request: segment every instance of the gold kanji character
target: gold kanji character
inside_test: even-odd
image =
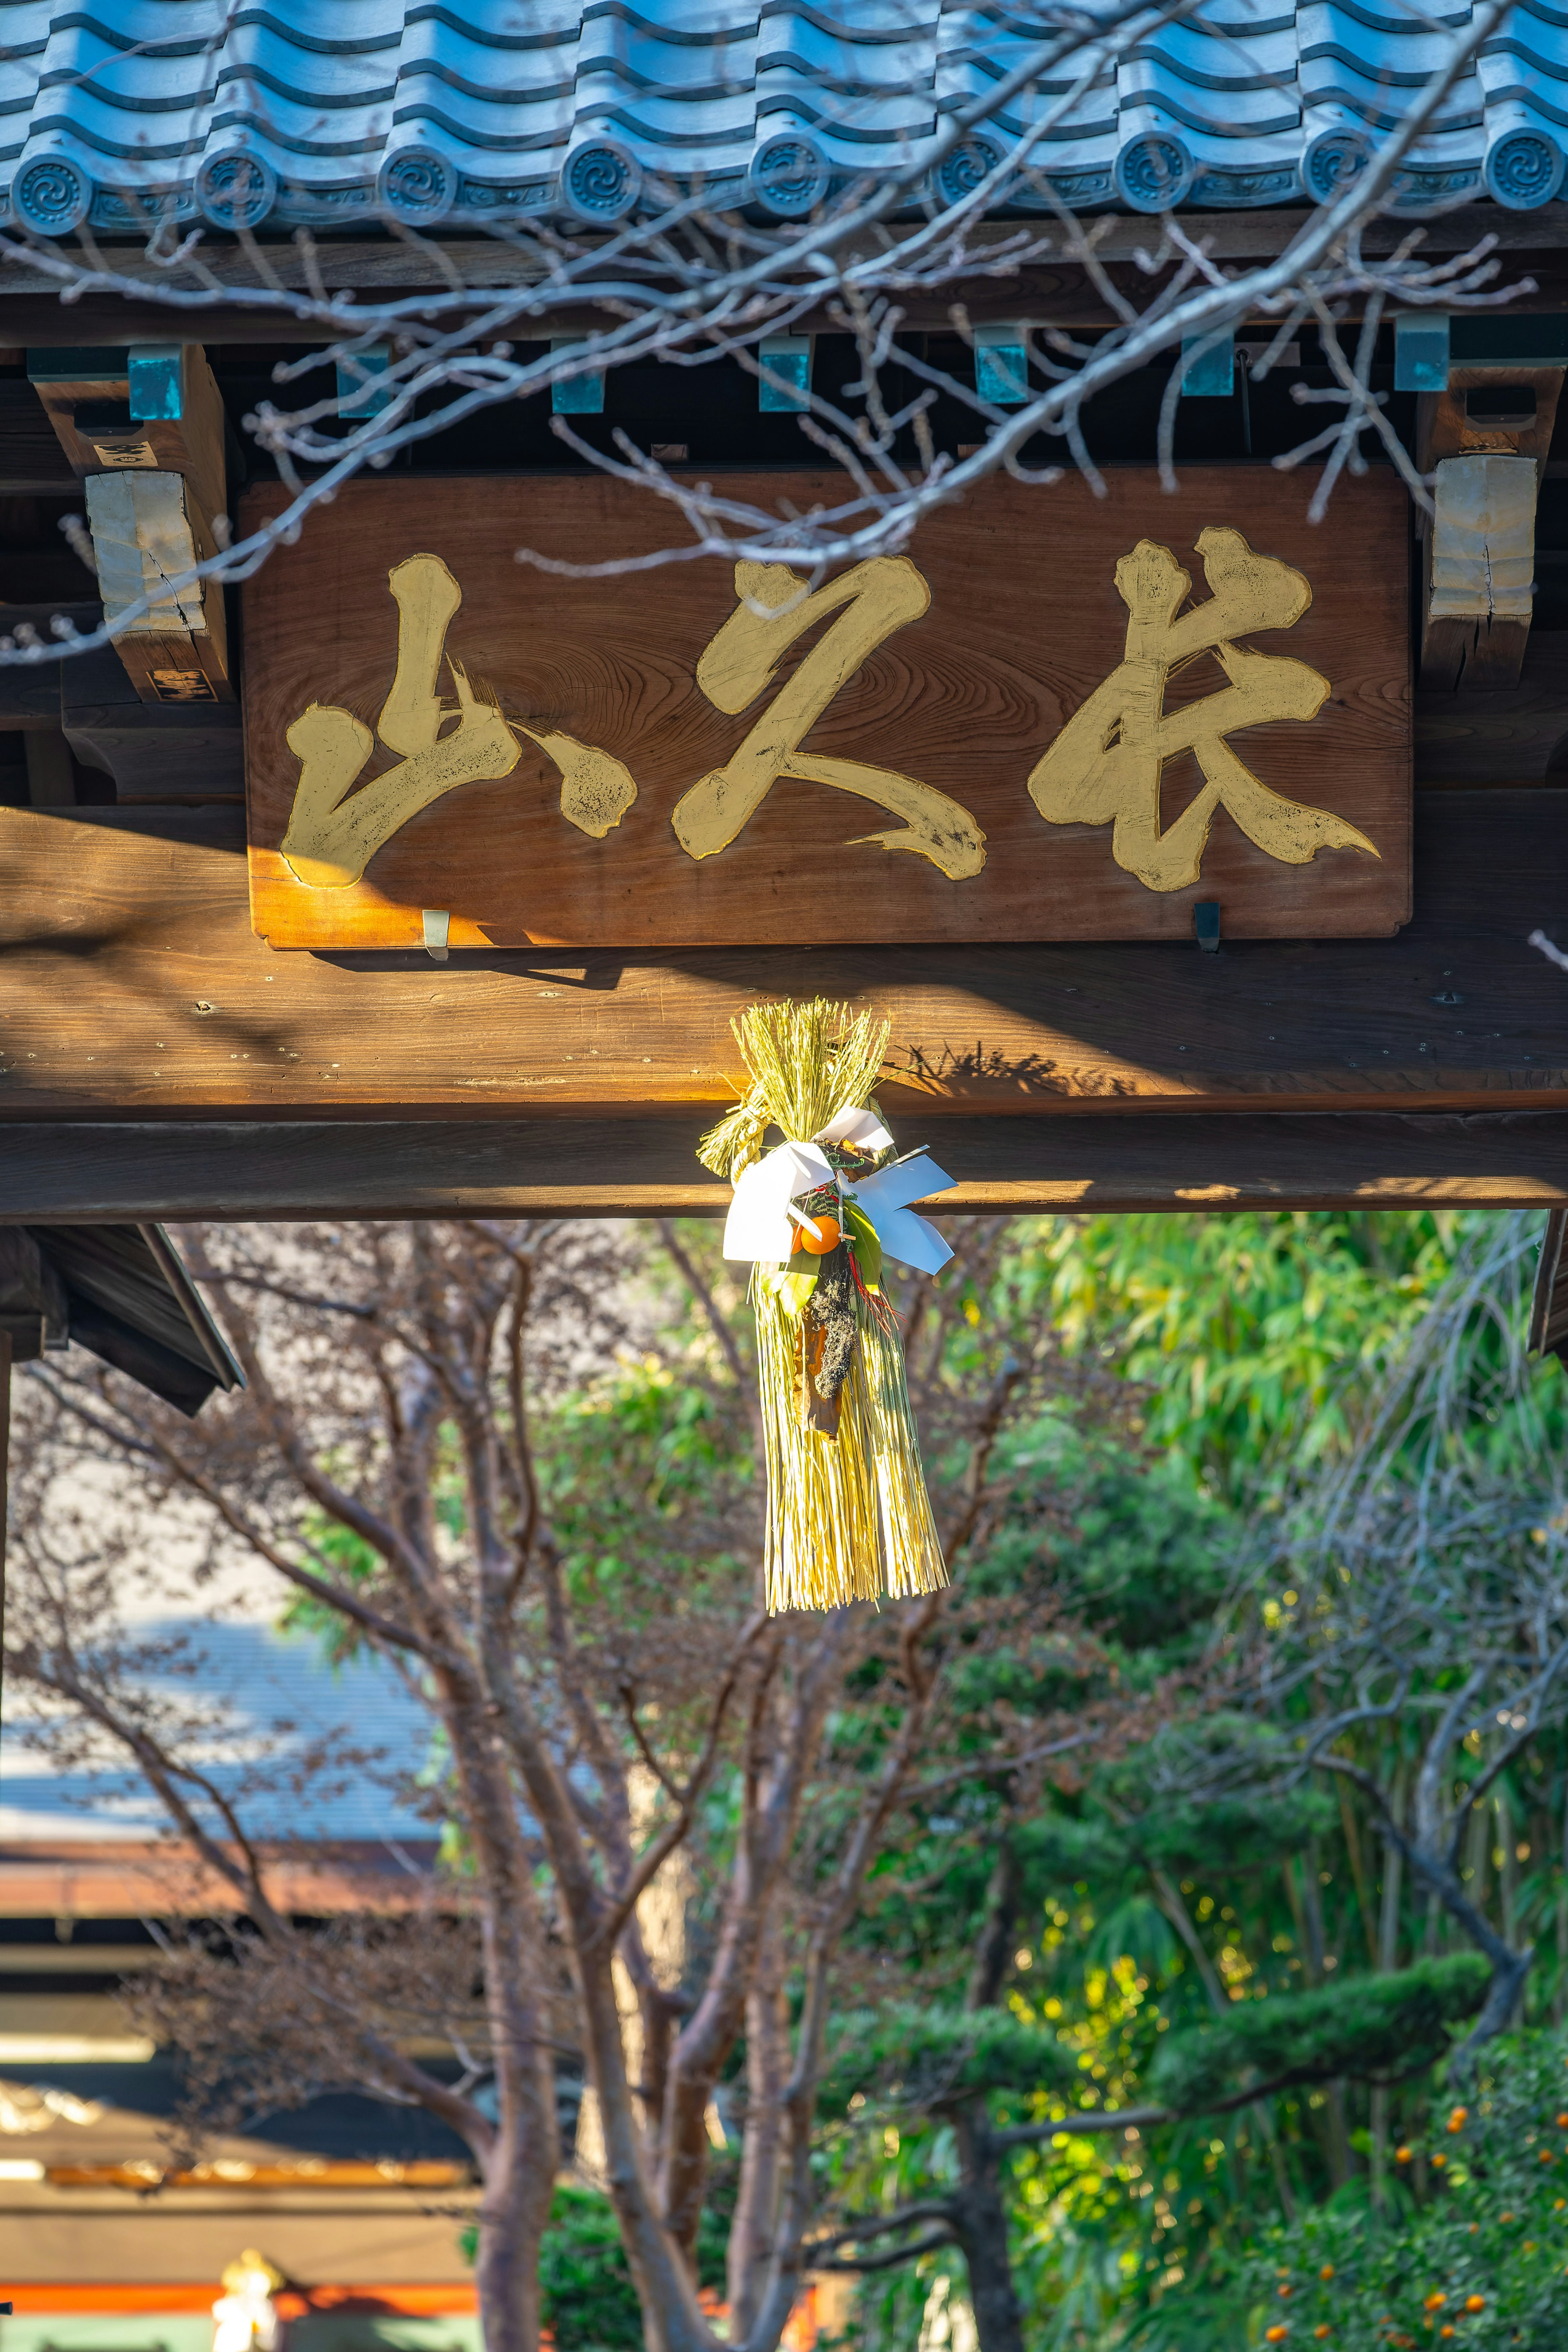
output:
[[[476,697],[461,665],[446,656],[447,631],[462,601],[462,589],[439,557],[419,553],[393,567],[388,583],[399,614],[397,667],[375,730],[382,743],[404,758],[355,792],[353,786],[373,752],[375,739],[361,719],[345,709],[312,703],[288,730],[287,740],[302,766],[281,853],[298,879],[311,888],[341,888],[359,881],[371,859],[406,822],[447,793],[468,782],[505,778],[520,758],[520,733],[538,743],[562,772],[561,813],[582,831],[601,838],[636,800],[637,785],[626,769],[608,754],[559,732],[538,732]],[[458,702],[442,702],[437,684],[444,657],[451,674]],[[443,735],[442,726],[455,716],[458,725]]]
[[[1116,565],[1116,587],[1129,612],[1123,660],[1061,730],[1029,777],[1029,792],[1041,814],[1052,823],[1114,824],[1111,848],[1117,863],[1153,890],[1170,891],[1195,884],[1215,812],[1223,805],[1245,834],[1271,857],[1291,864],[1305,864],[1322,847],[1349,847],[1381,855],[1360,831],[1331,812],[1289,800],[1268,788],[1242,761],[1226,740],[1230,733],[1270,720],[1313,719],[1331,689],[1328,680],[1302,661],[1241,650],[1232,640],[1259,630],[1290,627],[1311,604],[1310,583],[1285,562],[1254,553],[1239,531],[1210,527],[1195,541],[1212,596],[1182,614],[1192,580],[1167,547],[1143,540]],[[1194,753],[1206,782],[1173,824],[1161,829],[1162,770],[1164,761],[1189,749]],[[1212,649],[1230,686],[1167,713],[1163,698],[1172,672]]]
[[[889,769],[801,751],[799,745],[841,688],[878,645],[927,611],[931,592],[915,564],[899,556],[867,560],[814,593],[788,568],[742,561],[734,569],[738,605],[700,656],[696,673],[700,690],[722,711],[738,714],[772,682],[775,667],[788,648],[828,613],[848,607],[794,670],[728,763],[702,777],[679,801],[671,819],[678,838],[694,860],[715,855],[734,841],[779,777],[820,782],[871,801],[904,820],[902,826],[854,838],[923,856],[954,880],[974,876],[984,866],[985,837],[971,813],[942,792]]]

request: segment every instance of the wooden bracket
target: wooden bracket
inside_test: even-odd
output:
[[[1535,506],[1563,380],[1563,367],[1453,365],[1445,392],[1419,395],[1416,462],[1424,476],[1436,472],[1436,518],[1424,520],[1425,578],[1420,684],[1424,688],[1478,689],[1518,686],[1530,630],[1532,603]]]
[[[25,1225],[0,1229],[0,1329],[8,1337],[10,1363],[34,1361],[47,1349],[58,1349],[68,1344],[68,1309],[65,1290],[56,1269]]]
[[[75,474],[83,482],[107,618],[151,594],[149,611],[128,624],[117,649],[141,701],[182,704],[234,701],[222,586],[209,582],[173,594],[158,593],[160,584],[218,551],[213,520],[226,510],[226,421],[221,396],[201,346],[192,345],[132,349],[29,352],[29,375]]]
[[[193,507],[190,485],[178,472],[129,470],[88,476],[84,487],[107,623],[144,604],[127,623],[116,648],[142,701],[185,704],[232,700],[223,593],[217,583],[192,582],[178,589],[171,586],[217,546]]]

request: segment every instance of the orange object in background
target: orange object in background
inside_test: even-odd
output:
[[[26,2315],[118,2317],[150,2312],[209,2315],[218,2286],[212,2281],[174,2283],[145,2281],[123,2284],[24,2282],[11,2288],[16,2300],[26,2306]],[[279,2316],[286,2321],[336,2310],[395,2317],[474,2316],[478,2312],[477,2292],[470,2284],[325,2284],[297,2290],[283,2288],[276,2297]]]

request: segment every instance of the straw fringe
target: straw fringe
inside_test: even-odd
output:
[[[819,999],[752,1006],[731,1022],[731,1029],[752,1081],[741,1104],[700,1139],[696,1152],[700,1163],[731,1181],[760,1155],[768,1124],[777,1124],[785,1137],[806,1140],[846,1108],[876,1107],[870,1091],[884,1057],[890,1025],[866,1013],[852,1017],[848,1006]]]
[[[857,1349],[841,1394],[838,1434],[833,1439],[805,1425],[799,1390],[801,1318],[758,1267],[752,1280],[768,1493],[764,1566],[768,1610],[828,1609],[884,1594],[900,1599],[940,1590],[948,1580],[926,1488],[900,1342],[892,1319],[861,1300]],[[820,999],[752,1007],[731,1024],[752,1082],[741,1104],[701,1139],[698,1155],[703,1164],[731,1180],[761,1154],[770,1122],[790,1139],[807,1139],[844,1109],[875,1104],[870,1090],[885,1055],[889,1025]]]

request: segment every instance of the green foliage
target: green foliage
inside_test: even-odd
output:
[[[663,1601],[660,1570],[679,1564],[695,1607],[710,1597],[720,1606],[748,1588],[751,1564],[733,1549],[734,1497],[749,1486],[752,1471],[704,1388],[681,1381],[668,1364],[652,1360],[627,1366],[567,1396],[538,1428],[535,1444],[542,1492],[574,1593],[642,1618]]]
[[[1005,2009],[974,2011],[895,2003],[872,2011],[845,2013],[837,2021],[821,2095],[829,2108],[874,2088],[914,2106],[966,2091],[1064,2089],[1076,2080],[1076,2061],[1052,2031]]]
[[[1442,2352],[1423,2294],[1482,2294],[1453,2345],[1557,2352],[1549,2317],[1568,2248],[1554,2201],[1568,2132],[1538,2139],[1564,2089],[1562,2052],[1541,2029],[1568,1952],[1568,1874],[1561,1867],[1568,1741],[1549,1727],[1496,1785],[1463,1855],[1471,1898],[1542,1952],[1526,1991],[1532,2023],[1459,2134],[1428,2123],[1435,2068],[1485,1993],[1486,1967],[1390,1862],[1360,1794],[1344,1784],[1236,1798],[1226,1770],[1279,1737],[1247,1707],[1245,1644],[1278,1625],[1322,1630],[1304,1575],[1254,1593],[1240,1574],[1339,1474],[1392,1341],[1412,1329],[1481,1226],[1452,1214],[1035,1219],[999,1239],[993,1271],[942,1297],[944,1376],[960,1402],[999,1347],[1029,1367],[961,1590],[946,1615],[938,1753],[920,1767],[934,1794],[907,1806],[847,1950],[815,2151],[823,2224],[951,2189],[959,2160],[944,2099],[977,2094],[996,2123],[1047,2126],[1004,2175],[1028,2352],[1257,2352],[1280,2325],[1286,2351],[1370,2352],[1398,2337]],[[549,1402],[533,1432],[541,1485],[585,1639],[685,1612],[711,1626],[749,1591],[757,1489],[745,1426],[679,1368],[711,1339],[693,1322],[663,1362],[637,1362]],[[561,2352],[641,2345],[635,2297],[606,2201],[563,2186],[546,2245],[546,2310]],[[802,1902],[885,1750],[896,1693],[890,1651],[868,1659],[832,1713],[799,1894]],[[951,2250],[865,2282],[852,2340],[867,2352],[912,2352],[934,2279],[964,2294],[963,2257]],[[1479,1433],[1495,1495],[1477,1523],[1478,1554],[1541,1549],[1523,1488],[1524,1442],[1505,1414]],[[1016,1858],[1020,1895],[1002,1999],[978,2017],[961,2007],[1001,1837]],[[1480,1396],[1518,1316],[1455,1318],[1453,1377]],[[1086,1741],[1010,1789],[985,1759],[1068,1727]],[[1085,2110],[1168,2103],[1184,2117],[1137,2137],[1072,2130]],[[1361,1759],[1411,1768],[1419,1724],[1358,1730]],[[938,1482],[961,1454],[937,1384],[924,1440]],[[722,1852],[734,1789],[721,1772],[705,1801],[705,1852]],[[703,2221],[703,2276],[716,2278],[726,2190],[721,2170]],[[1194,2110],[1286,2074],[1300,2087],[1217,2115]],[[1541,1426],[1561,1440],[1563,1387],[1553,1368],[1537,1386],[1556,1400]],[[374,1581],[374,1559],[340,1554],[340,1571]],[[690,1924],[700,1943],[705,1880]]]
[[[1183,2113],[1198,2113],[1240,2087],[1290,2078],[1304,2082],[1414,2072],[1443,2056],[1447,2046],[1447,2028],[1474,2016],[1484,2000],[1491,1973],[1479,1954],[1461,1953],[1381,1975],[1359,1976],[1331,1987],[1277,1999],[1239,2002],[1224,2017],[1168,2039],[1158,2052],[1149,2075],[1153,2095]]]
[[[562,2182],[555,2190],[551,2222],[540,2247],[543,2320],[552,2332],[557,2352],[640,2352],[645,2339],[638,2300],[610,2200],[595,2191]]]
[[[1043,1546],[1050,1560],[1053,1586],[1062,1604],[1099,1634],[1131,1653],[1159,1651],[1171,1663],[1192,1633],[1201,1633],[1226,1588],[1237,1535],[1230,1512],[1197,1488],[1181,1457],[1152,1458],[1058,1412],[1043,1414],[1013,1435],[1002,1451],[1010,1487],[1010,1509],[990,1541],[981,1574],[988,1583],[1014,1576],[1034,1549]]]
[[[1211,1216],[1146,1214],[1042,1221],[1034,1232],[1038,1303],[1052,1313],[1068,1348],[1096,1352],[1148,1390],[1147,1433],[1153,1444],[1178,1452],[1218,1490],[1239,1498],[1266,1478],[1310,1466],[1344,1445],[1366,1377],[1388,1339],[1416,1318],[1450,1266],[1459,1221],[1450,1213],[1247,1212]]]
[[[1237,2267],[1234,2303],[1246,2320],[1237,2344],[1259,2345],[1269,2329],[1283,2326],[1291,2350],[1321,2340],[1342,2352],[1407,2351],[1437,2344],[1446,2327],[1465,2352],[1557,2352],[1568,2337],[1568,2050],[1561,2034],[1542,2032],[1492,2047],[1472,2106],[1441,2110],[1429,2127],[1399,2151],[1400,2181],[1384,2219],[1368,2203],[1334,2202],[1267,2233],[1252,2258]],[[1162,2317],[1137,2339],[1150,2352],[1162,2352],[1177,2341]]]
[[[550,2221],[541,2242],[540,2275],[543,2323],[551,2331],[556,2352],[643,2352],[645,2337],[639,2304],[610,2200],[601,2192],[565,2179],[554,2190]],[[698,2240],[699,2277],[704,2285],[721,2286],[724,2276],[725,2227],[734,2183],[720,2173],[718,2203],[705,2211]],[[463,2231],[463,2250],[471,2263],[477,2250],[477,2229]]]
[[[963,1664],[948,1684],[970,1708],[1086,1709],[1108,1688],[1148,1700],[1142,1727],[1061,1771],[1010,1821],[995,1790],[979,1782],[920,1821],[893,1888],[860,1935],[894,2000],[837,2084],[856,2097],[824,2168],[845,2212],[938,2195],[957,2178],[952,2126],[921,2101],[944,2065],[968,2064],[996,2123],[1058,2126],[1014,2155],[1006,2181],[1012,2259],[1032,2352],[1254,2352],[1281,2325],[1287,2351],[1380,2352],[1389,2336],[1373,2307],[1387,2279],[1411,2344],[1443,2349],[1406,2291],[1460,2180],[1455,2142],[1426,2122],[1446,2051],[1485,1997],[1488,1968],[1407,1874],[1388,1883],[1388,1850],[1358,1791],[1343,1782],[1262,1794],[1281,1731],[1246,1706],[1245,1646],[1271,1621],[1307,1626],[1316,1589],[1283,1570],[1255,1593],[1250,1565],[1341,1477],[1369,1411],[1383,1406],[1416,1475],[1433,1458],[1426,1429],[1386,1366],[1447,1282],[1424,1379],[1454,1402],[1460,1465],[1475,1462],[1474,1559],[1455,1587],[1509,1577],[1558,1524],[1535,1490],[1563,1444],[1563,1386],[1554,1365],[1518,1381],[1521,1229],[1515,1220],[1413,1215],[1043,1220],[1018,1228],[1005,1281],[974,1303],[982,1325],[1012,1315],[1020,1351],[1032,1323],[1051,1322],[1083,1387],[1051,1390],[1000,1447],[1005,1488],[966,1573],[986,1603],[1038,1588],[1045,1612],[1009,1660]],[[1568,1874],[1561,1867],[1568,1737],[1549,1727],[1497,1783],[1462,1856],[1471,1899],[1539,1952],[1526,1991],[1532,2052],[1568,1958]],[[1567,2309],[1568,2206],[1548,2233],[1518,2184],[1464,2221],[1453,2276],[1484,2257],[1501,2314],[1494,2340],[1457,2321],[1458,2342],[1558,2346],[1529,2315],[1548,2252]],[[1021,1874],[1016,1961],[1003,1996],[990,2072],[958,2006],[1005,1822]],[[909,2352],[932,2281],[963,2263],[950,2252],[865,2283],[854,2341],[867,2352]],[[1316,2231],[1369,2266],[1366,2299],[1307,2310],[1302,2264]],[[1408,1788],[1426,1714],[1362,1728],[1345,1750]],[[1075,2111],[1169,2103],[1185,2118],[1139,2136],[1073,2133]],[[1219,2113],[1193,2109],[1289,2074],[1293,2087]],[[1279,2298],[1268,2266],[1277,2242],[1297,2262],[1292,2296]],[[1493,1244],[1517,1263],[1489,1291],[1479,1276]],[[923,2001],[910,2003],[898,1970],[919,1972]],[[1039,2067],[1042,2036],[1055,2042],[1059,2072]],[[1101,1412],[1108,1372],[1125,1406]],[[1318,1703],[1309,1660],[1298,1705]]]

